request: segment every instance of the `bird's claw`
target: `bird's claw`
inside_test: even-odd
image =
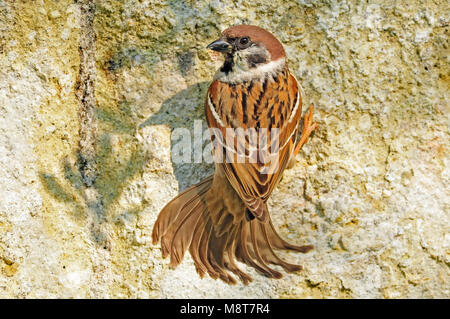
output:
[[[311,104],[307,113],[305,114],[304,119],[304,124],[302,134],[299,142],[296,147],[294,151],[293,156],[294,157],[297,155],[301,148],[307,141],[309,137],[314,130],[318,128],[318,124],[314,122],[313,121],[313,116],[314,106],[315,105]]]

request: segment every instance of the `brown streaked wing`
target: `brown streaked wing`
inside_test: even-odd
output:
[[[294,149],[301,112],[301,97],[298,84],[294,76],[286,69],[273,79],[266,79],[264,83],[254,81],[250,83],[230,84],[218,81],[214,81],[209,88],[206,99],[205,108],[207,123],[210,128],[218,128],[224,137],[222,141],[230,152],[244,147],[235,142],[226,141],[226,128],[241,128],[245,129],[252,128],[279,128],[279,153],[274,159],[278,161],[278,168],[267,174],[268,165],[258,160],[255,164],[247,161],[243,163],[233,162],[229,163],[224,160],[221,164],[230,183],[252,213],[261,220],[266,220],[267,209],[265,203],[275,187],[278,183]],[[268,145],[273,142],[268,134]],[[258,149],[262,148],[258,144]]]

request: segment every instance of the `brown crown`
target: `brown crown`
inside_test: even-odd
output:
[[[235,38],[247,36],[253,41],[251,42],[262,43],[271,54],[271,60],[274,61],[285,57],[285,53],[284,49],[282,45],[276,38],[276,37],[266,30],[257,26],[249,25],[239,25],[228,28],[221,33],[223,37],[231,38]]]

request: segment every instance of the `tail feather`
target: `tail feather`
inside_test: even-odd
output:
[[[211,187],[213,176],[211,175],[203,180],[199,183],[189,188],[177,196],[167,205],[163,209],[160,213],[155,224],[153,229],[152,236],[153,244],[156,244],[165,233],[168,229],[171,224],[175,221],[182,210],[182,207],[186,205],[191,201],[196,199],[199,193],[203,193]]]
[[[172,239],[171,250],[171,261],[170,266],[175,267],[180,263],[184,256],[185,251],[189,248],[194,234],[192,231],[183,231],[186,229],[194,229],[197,224],[201,214],[196,214],[196,209],[198,209],[200,202],[191,209],[190,213],[185,217],[175,232]]]
[[[313,245],[309,245],[299,246],[292,244],[289,243],[282,239],[276,231],[271,220],[269,220],[269,223],[265,225],[266,230],[272,246],[277,249],[281,249],[299,251],[297,252],[305,253],[313,249]]]
[[[238,236],[240,236],[239,232],[240,228],[235,227],[229,237],[229,245],[227,245],[227,259],[226,268],[232,272],[239,277],[242,282],[246,285],[247,285],[254,280],[249,276],[249,275],[244,272],[237,266],[235,262],[236,252],[236,245]]]
[[[256,227],[257,227],[255,223],[249,223],[250,225],[251,240],[255,256],[256,256],[256,260],[267,270],[270,275],[269,277],[273,277],[278,279],[282,277],[282,274],[279,272],[270,268],[266,263],[265,259],[261,256],[260,249],[259,245],[260,245],[257,241],[257,231]]]
[[[200,258],[197,262],[204,265],[207,269],[207,273],[214,279],[220,278],[219,277],[219,275],[211,264],[209,260],[208,250],[209,243],[213,229],[211,220],[209,220],[207,224],[204,232],[202,237],[200,241],[200,245],[199,254]]]
[[[199,275],[202,277],[207,273],[213,280],[218,278],[230,284],[235,284],[236,280],[231,274],[235,275],[246,285],[253,279],[238,267],[235,260],[242,262],[254,268],[263,275],[272,278],[281,278],[282,274],[278,271],[271,268],[270,264],[281,266],[287,273],[300,270],[301,266],[285,262],[275,254],[274,249],[284,249],[305,252],[310,250],[313,246],[297,246],[286,242],[277,233],[268,214],[266,220],[262,221],[257,218],[249,220],[246,216],[246,206],[230,186],[222,182],[214,183],[216,177],[210,176],[180,194],[163,208],[154,226],[152,236],[154,244],[161,240],[161,249],[163,258],[170,254],[170,267],[176,267],[182,260],[186,251],[189,250]],[[265,202],[263,207],[267,210]]]
[[[208,250],[210,262],[214,269],[219,275],[219,278],[226,282],[230,284],[235,284],[236,281],[226,270],[224,258],[225,247],[227,242],[227,236],[218,237],[212,232],[211,237],[210,244],[212,244]]]
[[[195,219],[196,215],[198,215],[198,210],[203,209],[200,198],[196,198],[185,205],[181,208],[182,213],[177,215],[177,217],[174,221],[168,228],[164,235],[162,236],[161,241],[162,252],[164,257],[169,253],[173,252],[174,245],[178,244],[174,241],[176,233],[182,228],[185,229],[190,224],[186,224],[186,222],[193,218]],[[184,231],[187,235],[192,234],[192,232],[188,232]]]
[[[192,241],[190,246],[189,251],[195,263],[197,271],[201,278],[203,278],[204,274],[208,272],[208,270],[204,263],[201,260],[200,254],[201,242],[203,238],[203,234],[207,231],[206,227],[207,221],[206,215],[208,210],[205,210],[202,214],[200,219],[194,229],[194,233]]]
[[[273,249],[270,238],[267,236],[266,226],[262,224],[258,224],[260,231],[258,234],[262,234],[263,238],[262,237],[261,242],[266,242],[270,245],[261,245],[263,259],[268,263],[269,263],[281,266],[288,272],[293,272],[301,270],[303,266],[288,263],[283,260],[276,255]]]

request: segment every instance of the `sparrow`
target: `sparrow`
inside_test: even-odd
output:
[[[186,251],[190,252],[198,274],[202,277],[207,274],[214,279],[220,279],[230,284],[236,284],[236,276],[246,285],[253,279],[237,265],[236,260],[254,268],[260,273],[270,278],[281,278],[283,274],[269,265],[278,265],[288,272],[300,271],[303,267],[283,261],[275,252],[278,248],[305,253],[313,249],[312,245],[298,246],[284,241],[274,227],[268,210],[267,201],[280,179],[284,170],[291,165],[300,149],[317,126],[313,121],[313,104],[304,117],[304,123],[301,137],[297,138],[302,111],[302,100],[301,87],[295,77],[289,71],[284,48],[274,35],[262,28],[250,25],[238,25],[226,29],[217,40],[206,47],[222,54],[225,62],[216,73],[206,95],[205,112],[208,128],[220,134],[211,134],[216,162],[214,174],[187,189],[169,202],[161,211],[154,226],[152,234],[153,244],[161,243],[161,251],[164,258],[170,255],[170,267],[175,268],[182,260]],[[247,159],[250,153],[262,151],[263,144],[259,138],[256,143],[250,143],[249,135],[242,139],[224,137],[228,132],[236,129],[272,132],[277,131],[276,138],[265,133],[266,147],[277,151],[270,153],[274,161],[269,161],[262,155],[251,161]],[[245,161],[236,160],[238,154],[243,154]],[[273,147],[275,141],[278,147]]]

